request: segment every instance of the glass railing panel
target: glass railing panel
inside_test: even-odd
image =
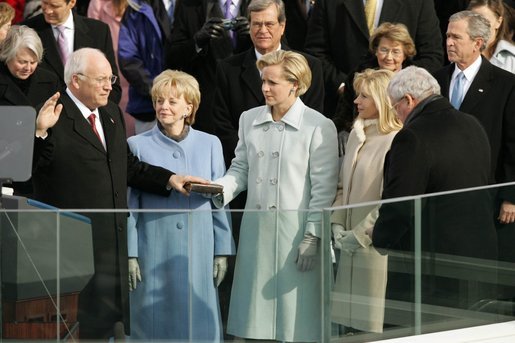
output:
[[[497,186],[488,188],[451,192],[330,209],[326,216],[339,212],[352,217],[378,209],[378,219],[369,223],[348,221],[349,225],[359,231],[365,226],[374,227],[373,236],[374,247],[363,245],[353,249],[343,244],[342,249],[335,249],[334,282],[330,293],[331,313],[327,320],[331,322],[331,337],[346,342],[366,342],[477,326],[514,320],[515,261],[500,261],[498,251],[503,239],[499,234],[499,228],[512,229],[498,224],[496,198],[501,190]],[[370,241],[358,239],[361,243]]]

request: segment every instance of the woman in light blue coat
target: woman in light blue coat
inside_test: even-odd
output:
[[[215,196],[214,201],[219,205],[226,204],[242,191],[248,190],[247,200],[240,231],[239,242],[232,289],[227,332],[243,338],[292,342],[312,342],[321,340],[322,294],[321,280],[320,238],[331,233],[322,231],[321,217],[322,209],[331,206],[336,193],[338,170],[337,133],[333,123],[318,112],[305,106],[299,97],[310,87],[311,72],[305,58],[298,53],[280,50],[264,55],[257,63],[262,75],[262,88],[267,104],[245,112],[240,116],[239,137],[234,158],[226,175],[214,182],[224,185],[223,199]]]
[[[131,291],[131,338],[139,340],[202,341],[216,342],[221,340],[222,332],[217,287],[224,277],[227,266],[226,256],[234,254],[234,245],[227,213],[212,210],[211,200],[193,192],[188,198],[174,191],[167,199],[129,188],[129,209],[155,209],[154,212],[132,212],[129,222],[129,270]],[[181,173],[197,175],[207,179],[215,179],[223,175],[225,171],[221,142],[215,136],[191,129],[200,100],[198,83],[192,76],[182,72],[167,70],[155,78],[152,90],[152,98],[156,111],[157,124],[151,131],[129,138],[128,142],[131,150],[140,160]],[[171,209],[175,211],[165,213],[162,209]]]

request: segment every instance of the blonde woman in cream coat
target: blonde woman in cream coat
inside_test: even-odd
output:
[[[377,207],[372,205],[334,211],[331,218],[333,235],[336,249],[340,249],[340,257],[332,299],[332,318],[334,322],[344,325],[350,330],[356,330],[372,332],[382,332],[383,326],[385,293],[387,273],[387,256],[379,254],[371,245],[371,238],[365,234],[365,230],[373,227],[378,214]],[[337,194],[333,207],[380,200],[383,186],[383,167],[385,156],[396,133],[402,128],[389,101],[386,91],[392,72],[384,69],[378,70],[367,69],[355,77],[354,86],[357,96],[354,102],[357,107],[358,115],[349,136],[346,152],[340,172]]]

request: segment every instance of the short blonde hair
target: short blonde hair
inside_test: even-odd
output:
[[[11,23],[15,15],[15,11],[13,7],[7,3],[5,2],[1,2],[0,5],[0,27],[1,27],[8,23]]]
[[[290,51],[278,50],[264,55],[256,62],[257,68],[261,71],[268,66],[278,65],[282,66],[284,78],[289,81],[297,85],[297,89],[295,93],[296,97],[303,95],[307,91],[311,84],[312,76],[310,68],[306,59],[304,56],[298,53]]]
[[[172,91],[172,88],[175,88],[175,92],[174,96],[180,97],[182,95],[188,104],[192,105],[192,111],[190,115],[185,118],[185,123],[189,125],[193,125],[195,121],[195,116],[199,106],[201,97],[198,82],[194,77],[187,73],[175,70],[165,70],[154,79],[151,91],[152,101],[155,108],[157,99],[160,97],[169,97]]]
[[[388,86],[391,79],[394,74],[392,71],[384,69],[366,69],[362,72],[356,74],[353,85],[357,94],[361,93],[373,99],[375,105],[379,114],[379,120],[378,129],[383,134],[387,134],[393,131],[397,131],[402,128],[402,124],[392,107],[387,91]]]
[[[370,39],[369,48],[371,52],[375,53],[377,49],[382,38],[388,39],[394,42],[400,43],[403,47],[404,55],[405,53],[406,58],[412,58],[416,55],[416,51],[415,44],[407,28],[404,24],[398,23],[382,22],[374,31]]]

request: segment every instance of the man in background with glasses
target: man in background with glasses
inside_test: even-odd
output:
[[[204,181],[198,178],[176,175],[165,169],[143,163],[130,153],[126,142],[124,117],[118,106],[108,100],[116,76],[112,74],[112,67],[103,53],[96,49],[84,48],[73,52],[67,62],[64,73],[67,89],[61,96],[58,92],[46,102],[39,112],[36,125],[33,179],[35,199],[62,209],[103,209],[108,211],[85,213],[92,221],[93,246],[95,274],[79,296],[79,307],[80,339],[106,340],[113,335],[115,324],[125,323],[125,333],[130,334],[129,321],[127,230],[127,212],[112,213],[113,209],[127,209],[127,184],[146,191],[166,196],[172,187],[183,194],[188,194],[182,186],[188,181]]]

